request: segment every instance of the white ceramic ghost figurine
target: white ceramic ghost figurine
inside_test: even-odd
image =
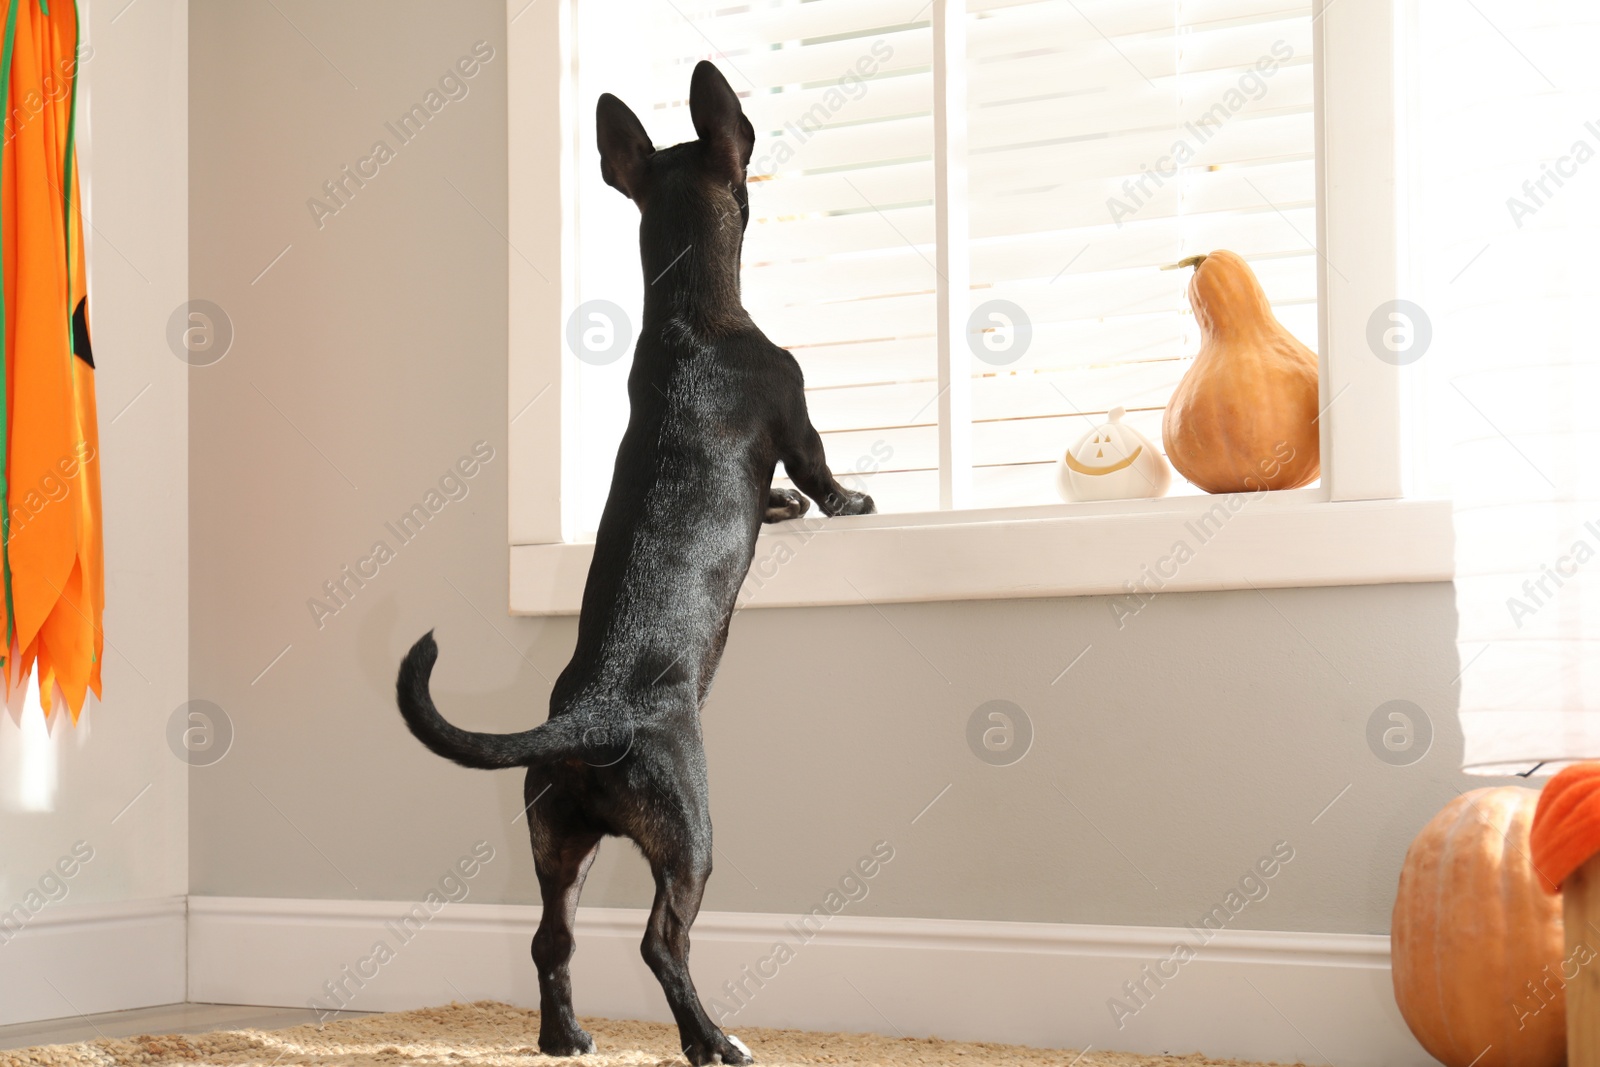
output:
[[[1064,501],[1075,502],[1162,497],[1171,483],[1171,472],[1166,460],[1152,443],[1135,429],[1120,422],[1126,411],[1117,406],[1108,413],[1108,421],[1090,431],[1058,461],[1058,489]]]

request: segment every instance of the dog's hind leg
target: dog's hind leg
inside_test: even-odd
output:
[[[572,926],[579,898],[588,871],[598,853],[599,835],[574,833],[535,842],[535,863],[543,902],[541,922],[533,938],[531,949],[540,988],[540,1051],[551,1056],[572,1056],[596,1051],[592,1037],[579,1026],[573,1009],[569,965],[575,946]]]
[[[689,974],[689,931],[699,911],[704,889],[712,868],[709,818],[696,827],[685,847],[666,857],[650,857],[657,890],[641,947],[644,958],[661,984],[677,1023],[683,1052],[691,1064],[748,1064],[754,1062],[747,1048],[737,1038],[726,1034],[707,1016]]]

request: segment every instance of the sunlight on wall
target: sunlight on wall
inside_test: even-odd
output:
[[[54,810],[59,777],[59,736],[52,736],[40,705],[36,674],[31,676],[24,699],[20,728],[8,715],[0,718],[0,754],[0,809],[21,812],[50,812]]]

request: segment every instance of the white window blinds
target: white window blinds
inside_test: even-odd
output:
[[[579,0],[579,301],[606,298],[636,317],[640,301],[634,209],[599,181],[590,110],[600,91],[614,92],[634,107],[660,145],[691,138],[684,99],[693,62],[709,57],[724,70],[757,130],[744,275],[744,301],[767,335],[796,354],[805,371],[810,408],[836,473],[874,495],[882,511],[933,511],[940,502],[935,167],[962,168],[969,226],[951,241],[971,272],[967,304],[995,334],[954,339],[952,373],[970,377],[971,505],[1001,507],[1056,503],[1053,463],[1101,414],[1121,404],[1133,425],[1158,441],[1162,407],[1199,344],[1185,294],[1188,272],[1158,269],[1187,255],[1230,247],[1252,262],[1285,324],[1315,349],[1317,280],[1310,4],[1271,0],[968,0],[962,21],[966,44],[965,97],[966,151],[936,159],[933,9],[919,0],[770,0],[734,5],[696,0],[644,5],[617,0]],[[626,359],[578,368],[578,530],[594,528],[626,410]]]

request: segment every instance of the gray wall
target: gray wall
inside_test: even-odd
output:
[[[191,263],[194,291],[228,310],[238,338],[224,361],[193,375],[191,412],[192,695],[220,703],[236,727],[235,747],[221,764],[192,771],[191,891],[200,894],[404,899],[418,897],[479,838],[498,854],[472,887],[477,902],[536,901],[516,775],[463,771],[430,755],[405,732],[391,702],[394,666],[412,639],[435,626],[443,650],[434,690],[445,713],[467,727],[510,731],[537,722],[574,639],[574,621],[506,618],[506,208],[504,4],[500,1],[268,5],[195,0],[191,15]],[[706,907],[783,913],[807,910],[880,838],[897,849],[853,914],[1174,925],[1200,918],[1280,839],[1297,855],[1235,923],[1240,928],[1383,933],[1408,839],[1456,790],[1484,783],[1459,775],[1454,601],[1447,585],[1167,595],[1119,632],[1102,598],[744,612],[737,620],[706,716],[719,856]],[[470,88],[319,229],[306,204],[480,38],[497,50]],[[497,450],[486,470],[338,614],[317,624],[306,605],[480,438]],[[974,708],[993,698],[1020,704],[1037,730],[1031,752],[1009,768],[986,765],[969,752],[965,728]],[[1437,729],[1431,752],[1409,768],[1380,762],[1365,740],[1369,715],[1391,698],[1415,701]],[[605,846],[583,901],[589,905],[646,906],[649,873],[630,845]],[[547,273],[555,269],[544,249],[523,249]],[[1051,681],[1088,644],[1094,647],[1058,682]]]

